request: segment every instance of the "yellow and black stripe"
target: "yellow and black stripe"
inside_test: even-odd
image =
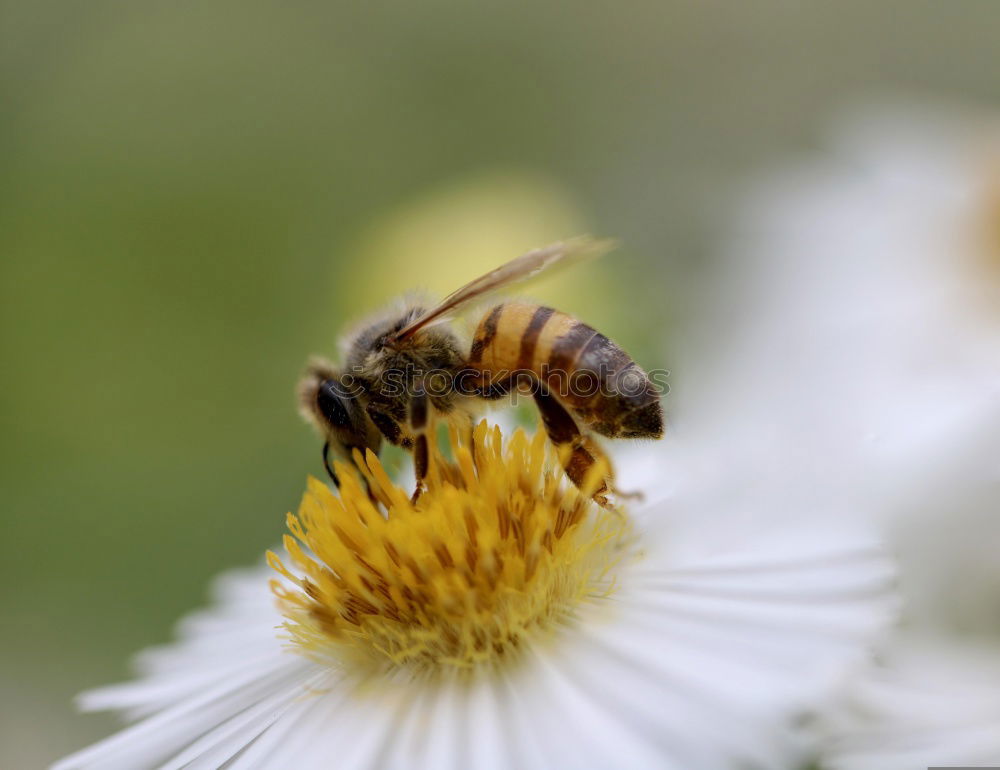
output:
[[[659,397],[644,371],[614,342],[585,323],[552,308],[521,302],[509,302],[494,306],[476,329],[468,363],[481,372],[484,391],[506,393],[514,376],[531,375],[549,389],[591,429],[609,437],[660,437],[663,426]],[[623,391],[621,384],[627,376],[630,387]]]

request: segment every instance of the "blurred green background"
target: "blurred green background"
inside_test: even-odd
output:
[[[42,2],[5,4],[0,11],[0,324],[3,528],[0,543],[0,767],[37,767],[111,729],[109,717],[74,715],[70,698],[80,689],[123,678],[134,650],[167,640],[176,617],[202,603],[208,579],[223,568],[254,562],[279,536],[285,511],[296,506],[306,473],[319,473],[318,442],[296,415],[292,389],[309,353],[332,353],[341,325],[418,283],[443,292],[523,249],[584,230],[618,237],[625,248],[579,274],[533,292],[592,321],[633,349],[646,367],[669,366],[667,338],[705,272],[729,195],[749,172],[819,143],[822,126],[839,105],[897,91],[996,104],[1000,99],[997,41],[1000,6],[992,2],[560,2],[208,3]]]

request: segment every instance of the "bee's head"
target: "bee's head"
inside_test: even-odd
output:
[[[300,412],[305,419],[316,427],[321,434],[340,455],[349,455],[352,448],[367,449],[377,452],[380,446],[380,437],[365,412],[361,398],[362,390],[358,383],[351,378],[345,377],[326,361],[314,360],[308,366],[299,384],[299,398]]]

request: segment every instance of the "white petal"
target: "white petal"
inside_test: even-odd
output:
[[[256,679],[218,684],[168,707],[106,739],[62,760],[54,766],[58,770],[89,767],[113,769],[118,768],[151,767],[167,760],[209,731],[246,709],[275,694],[287,692],[300,692],[304,681],[308,681],[307,667],[293,659],[269,671],[263,671]]]
[[[979,649],[966,644],[904,637],[892,648],[885,663],[864,671],[850,690],[843,708],[828,717],[825,723],[828,745],[823,765],[834,770],[908,770],[914,767],[1000,765],[1000,656],[995,649]]]

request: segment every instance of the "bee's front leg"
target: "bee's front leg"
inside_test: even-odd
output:
[[[405,431],[397,418],[389,414],[376,404],[370,402],[366,408],[368,416],[384,437],[391,443],[413,452],[415,474],[417,482],[416,489],[412,498],[415,503],[424,489],[424,482],[429,468],[429,447],[426,434],[429,406],[426,394],[422,387],[417,386],[410,398],[406,423],[409,430]]]
[[[340,485],[340,481],[330,461],[330,451],[331,447],[329,439],[323,444],[322,451],[322,456],[324,467],[333,483],[339,490]]]
[[[382,435],[391,443],[409,449],[410,440],[405,437],[401,426],[396,418],[373,402],[369,402],[365,407],[367,415]]]

